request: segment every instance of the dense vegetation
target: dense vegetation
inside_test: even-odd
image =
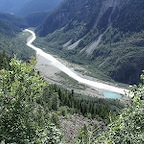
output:
[[[45,143],[43,144],[48,143],[59,144],[62,136],[60,132],[48,119],[48,114],[46,110],[46,107],[42,106],[42,98],[43,92],[45,88],[47,85],[44,81],[41,76],[37,75],[31,65],[26,65],[26,64],[16,60],[17,59],[12,59],[10,63],[10,67],[9,70],[7,70],[1,71],[0,78],[0,110],[1,108],[0,117],[0,142],[3,143],[38,143],[40,144]]]
[[[140,144],[144,143],[144,112],[143,114],[144,108],[144,87],[141,83],[138,88],[136,86],[132,91],[134,94],[133,98],[131,100],[131,106],[127,109],[123,110],[123,112],[118,116],[116,120],[113,120],[111,125],[108,126],[106,131],[101,135],[98,138],[95,142],[96,143],[100,143],[100,144],[105,142],[108,143],[116,143],[114,144],[122,143],[120,144],[127,143],[136,144]],[[144,76],[142,76],[143,81],[144,80]]]
[[[26,16],[25,18],[30,28],[31,27],[36,27],[40,25],[49,13],[47,12],[41,12],[37,13],[33,13]]]
[[[7,14],[0,14],[0,52],[3,51],[5,51],[5,53],[11,56],[12,56],[16,53],[18,58],[23,60],[28,61],[33,54],[34,52],[26,46],[26,42],[29,35],[23,33],[21,28],[23,28],[25,27],[25,23],[23,23],[23,20],[13,15]]]
[[[21,17],[11,14],[5,13],[0,13],[0,20],[3,20],[4,22],[4,20],[14,25],[13,28],[14,26],[20,28],[24,28],[28,27],[28,25],[25,19]]]
[[[144,143],[144,112],[143,114],[144,108],[144,84],[143,86],[144,79],[144,75],[141,76],[142,80],[142,82],[137,88],[135,85],[131,91],[133,94],[133,96],[131,100],[131,104],[129,108],[123,110],[121,114],[114,119],[112,119],[111,124],[107,126],[106,130],[102,133],[98,133],[100,132],[98,129],[98,128],[92,131],[86,127],[84,128],[80,135],[79,140],[80,143],[99,144],[129,144],[140,144]]]
[[[9,69],[9,64],[11,57],[5,54],[4,50],[2,53],[0,51],[0,70],[3,69]]]
[[[26,46],[26,41],[28,36],[24,35],[22,34],[24,33],[20,33],[16,34],[13,30],[12,32],[13,33],[9,32],[9,35],[3,34],[0,33],[0,51],[5,51],[5,53],[11,56],[14,56],[12,55],[17,54],[17,56],[18,58],[23,60],[26,61],[27,61],[34,55],[34,51],[30,49]],[[13,35],[14,33],[14,36],[10,36],[11,34],[12,34]],[[9,31],[8,29],[7,33]]]
[[[74,93],[74,90],[73,90],[70,92],[59,87],[55,85],[53,85],[53,89],[58,93],[58,95],[60,106],[66,106],[71,109],[72,114],[73,113],[77,113],[81,114],[86,117],[93,118],[101,119],[103,120],[107,120],[108,123],[108,117],[110,113],[113,115],[117,115],[119,111],[123,108],[124,108],[124,106],[120,101],[116,100],[112,100],[99,98],[87,96],[82,96],[80,93],[79,95]]]
[[[15,36],[15,34],[21,31],[20,28],[17,27],[11,23],[10,23],[5,20],[0,19],[0,35],[3,36],[1,35]]]
[[[140,75],[144,66],[144,60],[143,33],[144,23],[143,19],[144,9],[144,1],[142,0],[134,1],[136,0],[128,0],[124,1],[120,0],[115,0],[115,4],[110,0],[109,1],[105,0],[101,1],[95,0],[82,1],[77,1],[65,0],[61,6],[48,16],[44,22],[35,30],[39,36],[44,36],[44,38],[39,38],[38,43],[44,47],[49,51],[59,54],[70,61],[85,65],[88,65],[88,69],[92,71],[89,74],[95,77],[102,78],[107,78],[112,79],[119,82],[131,84],[138,84],[140,80]]]
[[[101,120],[107,118],[100,115],[104,112],[108,116],[106,109],[103,105],[107,105],[109,110],[109,105],[113,104],[116,109],[120,106],[117,101],[115,105],[112,101],[91,98],[82,98],[80,95],[77,97],[73,90],[70,92],[66,90],[60,88],[55,85],[48,85],[43,79],[33,68],[32,64],[27,64],[17,60],[14,57],[10,62],[8,67],[4,70],[0,71],[0,112],[0,138],[1,142],[6,143],[36,143],[40,144],[45,143],[59,144],[64,142],[62,134],[62,130],[59,129],[58,120],[58,116],[65,116],[69,113],[77,113],[90,117],[94,114],[87,110],[87,104],[89,104],[89,108],[92,108],[96,115],[102,118]],[[131,101],[129,108],[123,110],[121,114],[116,118],[112,116],[112,123],[107,128],[105,132],[101,133],[97,128],[95,132],[89,129],[85,125],[80,133],[79,137],[75,139],[75,142],[80,143],[133,143],[143,143],[143,133],[144,135],[143,126],[143,112],[144,108],[143,97],[144,88],[142,84],[138,88],[134,87],[133,91],[134,95]],[[93,104],[96,103],[95,108],[97,109],[93,109]]]
[[[2,42],[4,42],[2,46],[0,46],[0,50],[4,50],[8,55],[13,56],[15,54],[17,55],[18,59],[25,60],[23,61],[27,61],[34,55],[34,51],[28,48],[25,43],[24,39],[22,38],[22,34],[18,34],[16,37],[12,38],[3,37]]]

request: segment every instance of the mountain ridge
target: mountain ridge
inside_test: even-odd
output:
[[[1,0],[0,5],[1,3],[0,7],[0,11],[3,12],[15,14],[17,15],[24,16],[28,15],[32,13],[38,12],[47,11],[51,10],[59,4],[62,0],[48,0],[50,1],[44,0],[9,0],[7,3],[5,0]]]

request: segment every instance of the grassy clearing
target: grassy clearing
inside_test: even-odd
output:
[[[67,75],[63,72],[61,72],[56,75],[60,76],[60,78],[61,78],[59,82],[61,82],[59,83],[65,87],[72,89],[74,89],[85,90],[87,86],[83,84],[81,84],[72,78]]]

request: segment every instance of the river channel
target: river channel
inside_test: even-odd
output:
[[[93,81],[83,78],[78,75],[73,71],[60,62],[55,58],[51,55],[45,52],[40,48],[37,47],[32,44],[33,42],[36,38],[36,36],[34,32],[28,29],[26,29],[24,30],[32,34],[29,38],[27,42],[27,46],[28,46],[35,50],[38,55],[40,55],[49,61],[52,65],[56,67],[60,70],[67,74],[69,76],[74,79],[80,83],[88,85],[104,91],[114,92],[115,93],[124,95],[124,94],[129,91],[126,89],[121,88],[113,86],[103,83],[95,81]]]

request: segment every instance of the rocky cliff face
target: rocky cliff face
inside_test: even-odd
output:
[[[144,66],[143,58],[144,58],[143,32],[144,28],[144,0],[80,0],[65,0],[53,13],[49,15],[46,20],[36,29],[37,35],[46,37],[45,40],[46,43],[51,43],[52,47],[61,47],[57,49],[63,50],[64,48],[65,53],[79,62],[86,64],[85,61],[93,63],[93,69],[98,69],[115,80],[118,81],[131,84],[139,82],[139,77]],[[52,43],[56,44],[57,41],[57,46]]]

